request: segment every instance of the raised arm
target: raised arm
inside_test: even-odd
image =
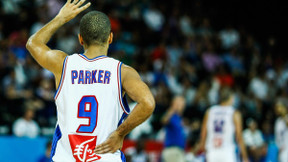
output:
[[[168,110],[161,119],[161,123],[164,125],[169,124],[171,118],[175,112],[175,109],[173,108],[169,108]]]
[[[67,0],[66,4],[64,5],[56,17],[47,24],[37,32],[29,38],[28,43],[27,41],[26,47],[31,54],[38,63],[44,68],[50,71],[55,75],[56,79],[56,83],[60,83],[59,82],[61,76],[62,66],[64,60],[67,55],[67,54],[63,52],[58,50],[54,50],[50,49],[47,45],[47,43],[51,38],[54,33],[63,25],[75,17],[81,12],[86,9],[90,6],[90,2],[83,6],[79,7],[86,1],[84,0],[74,0],[72,4],[71,0]]]
[[[175,96],[177,97],[174,97],[171,103],[171,105],[167,112],[164,114],[161,120],[161,122],[164,126],[165,125],[169,124],[171,119],[174,114],[182,114],[184,109],[186,105],[186,102],[184,97],[180,96]]]
[[[113,153],[122,147],[123,141],[125,136],[132,130],[137,126],[142,123],[154,112],[155,102],[152,94],[147,86],[141,79],[137,72],[133,68],[123,65],[121,69],[122,73],[122,85],[125,91],[129,96],[133,100],[137,102],[137,104],[133,110],[129,115],[125,121],[116,129],[105,142],[97,146],[96,145],[95,153],[100,154],[109,153]]]
[[[240,112],[239,111],[235,111],[234,116],[233,114],[233,118],[235,126],[236,142],[237,140],[238,145],[240,148],[241,153],[242,157],[242,161],[244,162],[248,162],[249,160],[247,154],[246,148],[244,144],[244,142],[242,136],[242,117]]]

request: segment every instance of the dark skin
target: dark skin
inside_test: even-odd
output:
[[[138,73],[132,68],[128,66],[123,65],[121,69],[121,76],[122,86],[124,93],[128,94],[131,99],[137,102],[137,104],[133,110],[124,122],[108,137],[106,141],[101,144],[96,146],[95,151],[96,154],[113,153],[122,148],[124,138],[130,131],[150,117],[155,107],[155,102],[153,96],[148,87],[141,79]],[[74,18],[80,13],[89,7],[91,4],[90,2],[82,6],[86,0],[67,0],[66,4],[62,8],[59,12],[57,16],[36,33],[30,37],[26,45],[27,48],[35,60],[44,68],[52,72],[55,76],[56,88],[58,87],[60,80],[62,71],[62,67],[64,60],[67,55],[65,52],[58,50],[53,50],[48,47],[47,43],[51,38],[56,31],[62,26]],[[113,34],[111,33],[109,37],[105,43],[100,45],[92,44],[88,46],[83,40],[82,36],[79,34],[79,43],[83,46],[85,51],[84,55],[89,58],[94,58],[103,54],[107,55],[109,44],[111,44],[113,39]]]

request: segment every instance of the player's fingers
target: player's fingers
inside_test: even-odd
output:
[[[95,149],[98,148],[105,147],[103,146],[107,145],[107,141],[104,141],[103,143],[96,146]]]
[[[97,154],[101,154],[106,153],[111,150],[109,146],[107,145],[105,145],[100,148],[94,150],[95,153]]]
[[[104,146],[98,145],[100,146],[96,146],[94,150],[94,152],[101,150],[101,148]]]
[[[83,4],[86,0],[80,0],[77,4],[76,6],[77,8]]]
[[[85,5],[79,8],[79,12],[78,10],[79,13],[87,9],[91,4],[91,2],[90,2]]]
[[[65,3],[70,4],[71,2],[71,0],[67,0],[67,2]]]
[[[107,144],[103,143],[101,144],[96,146],[94,150],[94,151],[98,151],[103,149],[107,147]]]
[[[72,2],[76,5],[79,1],[80,0],[75,0]]]
[[[111,149],[110,148],[106,148],[106,149],[101,150],[97,152],[94,153],[98,154],[105,154],[111,152]]]
[[[98,151],[106,150],[107,149],[112,150],[113,146],[110,142],[106,141],[108,142],[105,142],[100,145],[99,144],[97,148],[97,146],[95,147],[95,151],[99,152]]]

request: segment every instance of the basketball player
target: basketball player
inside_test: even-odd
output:
[[[138,74],[133,68],[129,67],[114,59],[106,56],[110,42],[112,43],[113,36],[109,19],[103,12],[93,11],[82,17],[80,24],[79,42],[84,48],[84,54],[74,54],[69,56],[62,51],[50,49],[46,44],[55,32],[62,26],[90,6],[90,3],[82,5],[86,0],[68,0],[56,17],[47,24],[35,34],[29,38],[26,46],[30,53],[41,66],[51,71],[55,76],[57,91],[55,95],[55,100],[57,108],[57,124],[52,146],[51,156],[51,160],[57,162],[116,162],[125,161],[125,157],[119,149],[121,149],[124,137],[134,128],[147,119],[152,113],[154,109],[154,99],[149,89],[141,80]],[[127,103],[123,98],[124,93],[128,94],[131,98],[138,103],[131,113]]]
[[[236,150],[236,146],[234,142],[235,136],[240,149],[243,161],[247,162],[248,160],[247,154],[242,137],[242,120],[240,112],[234,110],[232,106],[234,99],[233,94],[230,90],[225,88],[221,91],[219,96],[220,104],[213,106],[206,112],[203,123],[201,133],[201,146],[204,151],[205,146],[206,156],[207,162],[237,162]]]
[[[288,162],[288,114],[287,109],[284,103],[285,102],[278,101],[276,102],[275,107],[276,115],[278,115],[278,117],[275,124],[275,140],[277,145],[279,149],[279,153],[278,158],[279,162]]]

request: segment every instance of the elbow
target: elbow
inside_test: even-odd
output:
[[[27,42],[26,44],[26,48],[29,52],[32,48],[33,49],[34,44],[33,39],[34,38],[30,37]]]
[[[32,45],[32,41],[29,39],[26,44],[26,49],[29,51],[31,49]]]
[[[145,106],[145,110],[146,108],[147,113],[152,114],[154,112],[155,106],[155,101],[153,97],[149,98],[151,99],[145,99],[143,103]]]

